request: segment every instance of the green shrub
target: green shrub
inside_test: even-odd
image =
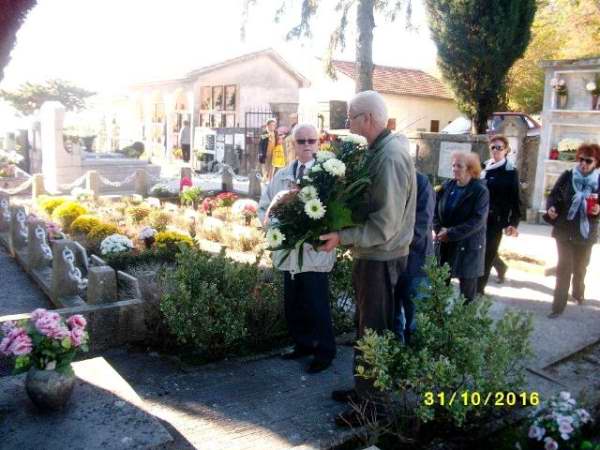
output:
[[[80,233],[86,235],[90,232],[92,228],[93,228],[101,223],[101,221],[98,217],[86,214],[84,214],[76,218],[71,225],[71,231],[75,233]]]
[[[202,191],[201,187],[189,187],[183,189],[180,193],[180,200],[183,205],[188,205],[192,206],[196,204],[201,197]]]
[[[94,243],[100,243],[104,239],[109,236],[113,234],[118,234],[119,230],[117,226],[110,223],[106,223],[102,222],[91,229],[87,235],[88,240]]]
[[[59,206],[66,202],[67,200],[66,198],[58,197],[49,197],[43,196],[38,201],[38,207],[44,211],[48,216],[51,216],[54,210]]]
[[[168,290],[161,300],[161,308],[171,332],[177,336],[179,342],[196,346],[212,358],[219,357],[236,350],[247,335],[246,318],[248,300],[253,294],[258,282],[258,266],[233,262],[224,256],[224,252],[218,255],[212,255],[192,249],[183,248],[177,259],[176,270],[169,273]]]
[[[192,247],[194,243],[192,239],[188,235],[175,231],[162,231],[157,233],[155,239],[155,243],[157,250],[164,252],[168,254],[175,254],[179,252],[181,246]]]
[[[132,223],[137,224],[142,222],[145,218],[149,216],[152,210],[148,205],[144,204],[139,205],[131,206],[126,209],[125,213],[130,219]]]
[[[87,213],[87,209],[77,202],[71,201],[66,201],[54,209],[52,213],[52,219],[56,222],[60,224],[65,230],[69,231],[71,226],[72,222],[80,216]]]
[[[354,293],[352,283],[352,268],[353,262],[349,252],[344,252],[338,248],[336,262],[329,276],[329,297],[331,308],[334,333],[338,334],[355,329],[354,312],[355,307],[353,299]]]
[[[501,320],[494,322],[489,315],[491,302],[488,298],[465,305],[463,298],[456,298],[452,286],[445,285],[449,272],[448,266],[438,267],[431,259],[426,269],[431,285],[423,289],[424,298],[417,303],[417,329],[409,346],[404,346],[391,331],[381,336],[369,330],[358,343],[358,349],[362,352],[357,369],[358,375],[373,380],[375,387],[399,396],[401,400],[395,407],[400,417],[415,418],[422,423],[435,419],[435,427],[464,427],[471,424],[466,420],[487,417],[493,412],[493,401],[484,406],[484,400],[488,393],[501,392],[519,392],[524,380],[524,361],[530,354],[529,339],[532,329],[531,314],[508,311]],[[482,397],[481,404],[476,406],[470,401],[464,402],[461,394],[478,392]],[[439,392],[446,396],[443,403],[437,396]],[[455,392],[455,401],[450,401]]]
[[[171,215],[164,211],[160,210],[152,211],[148,217],[149,226],[156,229],[158,231],[165,231],[167,226],[171,221]]]

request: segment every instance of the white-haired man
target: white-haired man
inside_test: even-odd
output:
[[[315,251],[312,246],[305,243],[302,268],[297,267],[298,255],[296,250],[292,250],[287,258],[282,261],[283,251],[273,252],[273,263],[276,268],[284,272],[284,310],[289,331],[295,345],[293,351],[282,356],[285,359],[296,359],[310,355],[314,357],[307,369],[307,373],[317,373],[329,368],[336,352],[329,300],[328,274],[332,269],[335,262],[335,252]],[[298,182],[313,165],[318,143],[318,133],[315,127],[309,124],[299,124],[294,129],[293,135],[296,159],[277,172],[270,183],[263,188],[258,213],[259,217],[266,227],[269,222],[268,211],[271,205],[277,201],[278,194],[298,188]]]
[[[351,132],[365,137],[369,146],[367,151],[374,152],[369,169],[371,181],[367,194],[368,203],[366,220],[363,225],[323,235],[320,240],[326,241],[321,249],[330,251],[340,244],[352,247],[354,262],[352,277],[355,291],[358,338],[362,337],[367,328],[380,332],[387,330],[394,331],[395,310],[394,291],[400,274],[405,271],[415,222],[416,200],[416,178],[414,165],[408,152],[409,146],[406,136],[392,134],[386,127],[388,118],[386,105],[381,95],[374,91],[365,91],[356,95],[350,102],[347,125]],[[381,412],[379,404],[383,399],[369,381],[355,376],[355,389],[344,391],[333,391],[332,396],[335,400],[360,402],[377,414]],[[353,408],[336,417],[336,424],[353,426],[360,423],[360,414]],[[355,350],[355,367],[358,355]]]

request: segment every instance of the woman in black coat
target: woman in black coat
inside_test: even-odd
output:
[[[544,216],[545,220],[553,225],[552,235],[557,242],[558,258],[555,292],[550,318],[557,318],[566,307],[571,277],[573,281],[572,295],[579,304],[584,303],[585,286],[584,281],[593,245],[598,241],[598,228],[600,213],[598,202],[600,175],[597,168],[600,161],[600,146],[593,144],[581,144],[576,155],[578,163],[573,169],[565,171],[556,182],[547,200],[547,212]]]
[[[483,275],[487,218],[489,203],[489,194],[487,189],[480,180],[481,165],[478,155],[474,153],[468,153],[454,152],[452,156],[452,167],[454,179],[447,181],[438,192],[434,216],[434,229],[440,248],[440,264],[448,263],[451,269],[451,277],[459,277],[460,291],[468,302],[473,301],[476,295],[478,278]]]
[[[484,163],[485,168],[480,177],[486,180],[486,185],[488,189],[490,198],[489,205],[489,212],[487,222],[484,273],[478,280],[478,293],[483,295],[494,261],[498,255],[498,249],[502,238],[503,232],[510,236],[518,236],[517,228],[521,217],[521,206],[519,176],[511,161],[505,159],[510,150],[508,140],[503,136],[498,135],[490,138],[490,150],[492,158]],[[503,273],[499,272],[499,277],[503,279]]]

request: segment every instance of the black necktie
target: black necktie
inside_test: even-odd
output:
[[[297,178],[298,182],[302,179],[304,175],[305,165],[301,164],[298,170],[298,174]]]

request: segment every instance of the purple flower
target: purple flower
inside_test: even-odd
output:
[[[67,323],[71,329],[79,328],[83,330],[86,327],[87,323],[86,319],[81,315],[77,314],[72,316],[67,320]]]
[[[36,321],[47,313],[47,310],[46,310],[42,308],[38,308],[31,313],[31,319],[34,323]]]
[[[16,327],[16,323],[13,321],[7,321],[2,324],[1,329],[3,333],[3,334],[7,335],[12,329]]]
[[[557,442],[553,439],[551,437],[547,437],[544,439],[545,447],[544,445],[545,450],[558,450],[559,447]]]
[[[70,333],[70,338],[71,342],[74,347],[79,347],[83,342],[85,338],[85,332],[82,328],[76,327],[78,328],[73,328]]]
[[[40,333],[46,336],[51,337],[61,333],[57,330],[63,326],[60,323],[60,317],[58,313],[50,312],[46,311],[43,315],[39,316],[39,317],[35,322],[35,326]]]
[[[14,355],[18,356],[30,353],[32,349],[32,342],[25,329],[17,327],[14,327],[0,343],[0,352],[7,356]]]
[[[536,439],[537,441],[541,441],[546,432],[545,428],[536,426],[537,425],[532,425],[529,429],[528,437],[531,439]]]
[[[589,413],[584,409],[577,409],[576,412],[580,419],[583,424],[587,423],[590,419],[591,417]]]
[[[569,433],[573,432],[575,430],[568,419],[567,421],[564,417],[559,423],[559,432],[561,433],[561,437],[565,440],[569,440]]]

